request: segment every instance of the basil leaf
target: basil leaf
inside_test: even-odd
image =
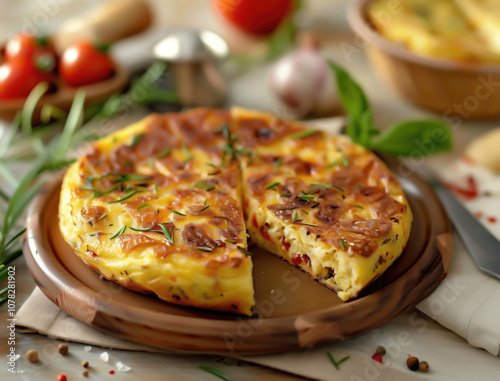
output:
[[[398,123],[390,127],[381,134],[379,138],[372,143],[372,148],[395,155],[416,157],[427,156],[452,149],[452,133],[448,126],[442,122],[435,120],[412,120]]]
[[[359,122],[359,144],[366,148],[370,149],[371,143],[371,132],[373,129],[373,112],[369,109],[364,111],[360,117]]]
[[[347,132],[353,141],[362,144],[363,137],[367,135],[364,129],[366,128],[366,124],[362,123],[361,120],[366,112],[371,113],[370,105],[362,89],[351,77],[346,71],[337,65],[330,61],[327,61],[334,72],[338,89],[339,97],[348,115],[349,119],[347,127]]]

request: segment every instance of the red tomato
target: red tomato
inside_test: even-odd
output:
[[[16,59],[25,59],[29,60],[36,59],[37,56],[42,55],[50,55],[56,58],[55,51],[47,38],[24,34],[16,35],[8,40],[5,49],[5,59],[8,61]]]
[[[278,27],[281,22],[290,11],[292,7],[292,0],[213,0],[216,9],[228,20],[237,27],[246,32],[255,35],[264,35],[272,33]]]
[[[101,81],[111,76],[114,72],[114,62],[105,50],[98,48],[89,41],[81,41],[71,46],[65,50],[61,58],[59,69],[60,77],[70,86],[76,87]]]
[[[21,59],[17,59],[6,62],[0,66],[0,99],[11,99],[27,97],[33,88],[40,82],[50,80],[47,74],[39,70],[34,64],[29,61]]]

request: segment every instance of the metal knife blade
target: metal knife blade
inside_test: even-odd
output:
[[[448,189],[443,186],[434,174],[427,168],[420,168],[419,172],[428,180],[443,204],[456,230],[462,239],[463,242],[479,269],[493,277],[500,279],[500,241],[487,230],[457,199]]]

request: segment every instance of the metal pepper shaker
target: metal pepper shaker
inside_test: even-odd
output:
[[[226,83],[219,69],[221,62],[228,56],[229,50],[227,43],[218,35],[208,30],[180,29],[173,32],[161,41],[155,45],[153,52],[156,59],[167,62],[167,75],[170,76],[169,81],[178,94],[182,105],[189,107],[203,106],[212,107],[220,106],[224,101],[226,93]]]

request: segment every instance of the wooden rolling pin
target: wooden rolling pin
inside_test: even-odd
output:
[[[138,33],[149,27],[152,22],[153,17],[147,0],[111,0],[106,2],[89,13],[79,17],[67,20],[53,37],[56,50],[60,53],[72,43],[82,39],[89,39],[92,41],[106,44],[110,44],[122,39]]]

